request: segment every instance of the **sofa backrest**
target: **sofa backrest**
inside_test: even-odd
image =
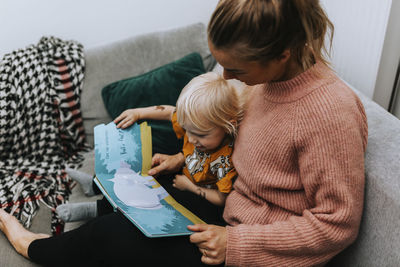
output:
[[[330,265],[335,266],[361,266],[366,267],[371,266],[399,266],[400,262],[400,147],[400,120],[389,113],[377,104],[369,99],[357,90],[353,88],[360,98],[363,103],[367,115],[368,123],[368,141],[367,150],[365,158],[365,168],[366,178],[364,210],[358,238],[351,246],[334,258]]]
[[[139,75],[173,61],[178,59],[192,52],[199,52],[203,59],[207,71],[213,67],[214,61],[209,51],[207,42],[205,24],[198,23],[184,27],[161,32],[157,32],[138,36],[85,50],[86,69],[85,76],[85,80],[82,91],[81,100],[81,109],[86,133],[89,145],[93,145],[93,127],[98,124],[103,123],[107,123],[111,120],[104,106],[101,96],[101,89],[108,84],[116,81]]]

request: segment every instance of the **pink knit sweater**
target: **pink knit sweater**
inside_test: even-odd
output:
[[[317,63],[310,69],[289,81],[260,85],[251,89],[250,103],[247,109],[235,143],[233,161],[239,175],[234,185],[234,189],[227,198],[224,219],[230,224],[227,228],[227,246],[226,265],[231,266],[304,266],[322,265],[354,241],[357,236],[363,207],[364,175],[364,156],[367,140],[367,123],[363,106],[355,94],[328,68],[321,63]]]

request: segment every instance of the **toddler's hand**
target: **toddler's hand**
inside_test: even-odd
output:
[[[196,187],[190,179],[184,175],[177,175],[176,175],[174,180],[173,178],[173,185],[174,187],[179,189],[180,190],[184,190],[191,191],[195,190]]]
[[[117,128],[126,128],[130,126],[140,119],[140,112],[137,110],[139,109],[128,109],[123,112],[116,118],[114,119],[114,123],[115,123]]]

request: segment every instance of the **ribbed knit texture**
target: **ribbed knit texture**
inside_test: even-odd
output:
[[[310,69],[289,81],[260,85],[251,89],[250,101],[238,134],[233,155],[233,162],[239,175],[234,185],[234,189],[227,198],[224,217],[229,224],[226,262],[228,266],[306,266],[322,265],[354,241],[357,236],[362,213],[364,185],[364,157],[367,141],[367,122],[363,106],[353,91],[344,84],[330,69],[321,63],[317,63]]]

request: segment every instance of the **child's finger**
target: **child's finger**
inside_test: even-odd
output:
[[[121,120],[126,117],[124,113],[125,112],[122,113],[114,119],[114,122],[117,122]]]
[[[118,125],[116,126],[119,128],[118,126],[121,126],[121,124],[125,119],[127,117],[122,114],[120,115],[116,118],[114,119],[114,123]]]
[[[132,126],[132,122],[128,119],[126,119],[122,121],[121,124],[122,124],[121,127],[122,128],[124,129],[130,126],[131,124]]]
[[[116,127],[119,128],[121,128],[122,126],[122,129],[125,122],[125,119],[124,119],[118,123]]]

